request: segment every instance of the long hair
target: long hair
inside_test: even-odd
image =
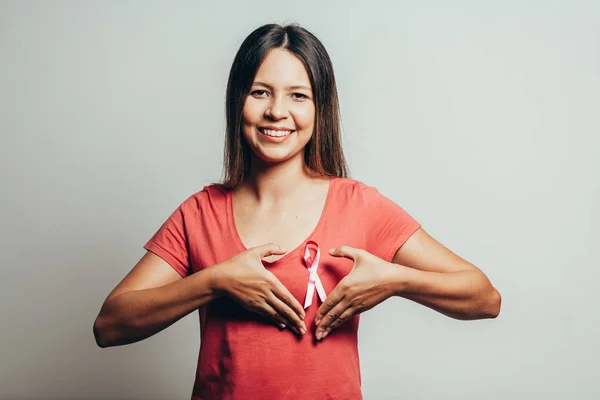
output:
[[[262,62],[270,50],[280,48],[288,50],[302,61],[310,78],[316,110],[313,135],[304,148],[304,159],[310,171],[316,176],[329,176],[348,177],[349,173],[341,145],[341,136],[339,102],[332,63],[325,48],[318,38],[304,28],[296,24],[284,26],[276,24],[266,24],[253,31],[242,43],[234,59],[229,75],[226,94],[226,134],[224,152],[222,186],[232,188],[243,182],[250,170],[251,150],[242,135],[242,112],[245,100],[249,93],[256,74]]]

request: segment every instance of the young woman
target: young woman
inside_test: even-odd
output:
[[[247,37],[237,53],[229,77],[226,106],[227,128],[223,182],[207,186],[184,201],[145,245],[146,254],[108,296],[94,324],[94,333],[99,347],[115,346],[140,341],[164,329],[192,311],[199,310],[201,343],[192,399],[361,399],[359,360],[357,346],[358,315],[392,296],[402,296],[457,319],[493,318],[499,314],[500,296],[480,269],[461,258],[429,236],[414,218],[371,186],[349,178],[341,146],[337,92],[331,61],[321,42],[303,27],[270,24],[258,28]]]

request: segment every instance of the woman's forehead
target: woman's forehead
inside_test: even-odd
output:
[[[272,49],[264,59],[258,70],[254,80],[254,84],[261,84],[268,86],[282,88],[300,88],[302,87],[310,89],[311,86],[309,76],[303,63],[295,54],[283,49]]]

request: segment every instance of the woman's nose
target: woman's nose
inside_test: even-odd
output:
[[[274,119],[281,119],[287,117],[288,112],[287,108],[282,100],[274,98],[266,111],[266,115]]]

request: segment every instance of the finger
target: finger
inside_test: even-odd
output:
[[[323,339],[328,335],[330,331],[337,328],[343,324],[348,321],[349,318],[356,314],[356,310],[352,307],[348,307],[336,318],[337,319],[330,324],[324,331],[321,339]]]
[[[290,328],[295,328],[296,332],[303,335],[307,331],[304,323],[291,308],[273,294],[267,301],[271,306],[275,310],[286,320]]]
[[[263,258],[274,254],[279,255],[283,254],[287,252],[287,250],[281,247],[274,243],[269,243],[260,246],[256,246],[252,248],[258,255],[261,259]]]
[[[316,330],[316,336],[317,340],[322,339],[325,331],[330,330],[331,325],[335,323],[341,316],[345,312],[348,307],[347,302],[342,301],[335,306],[330,309],[323,317],[321,321]]]
[[[288,326],[288,321],[285,320],[278,311],[273,308],[270,304],[266,303],[259,308],[254,311],[270,319],[278,326],[283,329]]]
[[[283,284],[273,275],[272,287],[272,291],[276,297],[289,306],[302,321],[305,317],[305,312],[302,306]]]
[[[325,315],[339,303],[344,299],[345,295],[344,290],[342,290],[342,285],[344,280],[342,279],[336,288],[330,292],[325,301],[321,305],[317,311],[315,318],[315,324],[320,325],[321,321]]]
[[[357,258],[360,251],[360,249],[355,248],[345,245],[343,245],[336,248],[331,249],[329,250],[329,254],[330,254],[337,257],[343,257],[348,258],[354,260]]]

